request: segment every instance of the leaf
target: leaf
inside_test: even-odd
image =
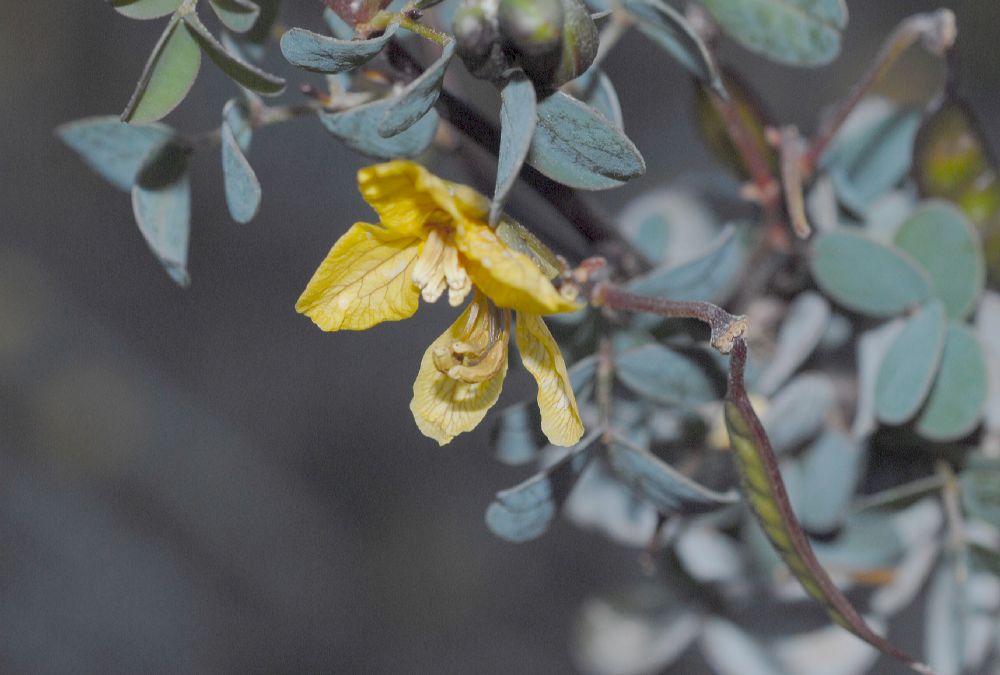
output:
[[[831,320],[831,309],[827,300],[817,293],[809,290],[798,295],[789,306],[778,334],[774,357],[756,381],[755,387],[758,392],[767,396],[773,394],[811,355],[824,336]]]
[[[716,675],[785,675],[785,672],[762,645],[735,624],[718,619],[710,619],[703,627],[700,638],[701,652]]]
[[[747,140],[754,148],[756,155],[763,158],[773,174],[777,175],[778,167],[777,150],[767,140],[767,128],[772,126],[772,118],[765,108],[760,98],[747,82],[734,71],[723,69],[720,75],[730,103],[748,134]],[[743,155],[734,145],[728,129],[728,125],[716,106],[717,95],[706,87],[698,84],[695,91],[695,118],[698,130],[705,143],[717,158],[737,175],[744,179],[751,179],[750,169],[745,165]]]
[[[875,391],[875,406],[878,418],[886,424],[897,425],[905,423],[915,416],[928,395],[940,364],[945,342],[946,324],[943,305],[939,302],[933,302],[909,319],[887,353],[879,369]]]
[[[114,186],[127,192],[131,190],[138,172],[144,160],[153,149],[173,139],[175,135],[171,129],[163,125],[155,124],[141,126],[124,124],[116,115],[86,118],[65,124],[57,128],[56,134],[66,145],[79,154],[87,165]]]
[[[251,30],[254,26],[261,14],[261,8],[249,0],[210,0],[210,5],[226,28],[237,33],[245,33]]]
[[[619,129],[624,130],[624,121],[619,98],[612,81],[604,72],[596,67],[592,67],[582,75],[567,86],[567,93],[569,93],[602,115]]]
[[[956,571],[953,560],[949,557],[945,557],[935,573],[928,590],[925,610],[924,637],[925,649],[928,662],[937,675],[960,675],[963,671],[962,667],[966,625],[962,598],[964,594],[955,577]]]
[[[1000,464],[994,460],[981,460],[973,463],[960,474],[962,506],[968,515],[982,520],[1000,528]]]
[[[177,10],[183,0],[111,0],[112,7],[119,13],[129,18],[134,19],[146,20],[160,18],[171,14]]]
[[[804,528],[815,533],[828,533],[836,530],[841,524],[863,473],[866,454],[849,436],[839,431],[826,431],[805,452],[802,461],[801,507],[799,514]]]
[[[377,130],[384,137],[392,137],[407,129],[423,117],[433,106],[438,99],[446,70],[454,53],[456,42],[450,39],[444,46],[440,57],[418,77],[404,87],[402,91],[391,99],[392,103],[387,108]]]
[[[527,161],[548,177],[570,187],[589,190],[601,190],[619,186],[645,172],[645,162],[637,149],[622,131],[596,111],[563,92],[557,91],[538,103],[538,119]]]
[[[692,408],[718,399],[720,394],[703,368],[686,356],[654,342],[616,355],[615,372],[619,380],[633,392],[650,400],[665,405]]]
[[[871,435],[876,430],[875,395],[876,383],[881,364],[892,344],[903,328],[905,322],[901,317],[874,329],[863,333],[858,341],[857,354],[858,392],[854,419],[851,429],[852,436],[859,441]]]
[[[982,238],[991,281],[1000,281],[1000,171],[989,143],[973,110],[969,104],[950,91],[948,96],[943,98],[934,112],[926,118],[917,136],[914,149],[914,174],[922,196],[948,199],[961,207],[978,229]]]
[[[916,430],[922,437],[936,441],[949,441],[959,439],[971,432],[981,422],[987,391],[987,371],[983,351],[974,332],[965,325],[952,321],[949,325],[939,371],[926,403],[916,422]]]
[[[821,236],[813,245],[811,265],[814,278],[824,292],[842,305],[857,312],[878,317],[886,317],[901,313],[926,301],[931,297],[930,279],[925,271],[908,256],[852,230],[840,229]]]
[[[672,7],[659,0],[626,0],[625,9],[637,19],[637,25],[642,32],[686,68],[690,73],[715,90],[721,95],[725,97],[725,89],[718,71],[710,52],[698,34],[683,15]]]
[[[515,543],[521,543],[537,538],[545,532],[582,472],[588,461],[591,447],[602,435],[595,431],[578,443],[558,462],[517,486],[497,493],[496,498],[486,510],[485,521],[490,530],[499,537]]]
[[[259,94],[269,96],[276,96],[284,91],[286,83],[284,79],[270,74],[242,60],[229,52],[225,48],[208,30],[194,12],[184,16],[185,25],[193,37],[212,60],[224,73],[238,84]]]
[[[154,122],[165,116],[180,104],[192,87],[200,68],[201,52],[196,42],[183,27],[179,18],[175,16],[168,24],[147,62],[136,89],[121,116],[122,121],[133,123]]]
[[[491,445],[498,460],[505,464],[513,466],[526,464],[537,459],[539,452],[545,441],[540,429],[541,422],[538,408],[526,401],[508,407],[498,415],[491,437]]]
[[[836,392],[829,376],[818,372],[808,372],[799,375],[788,383],[769,403],[762,416],[763,424],[769,436],[771,446],[776,453],[782,454],[801,445],[817,435],[823,429],[828,415],[836,401]]]
[[[874,632],[835,585],[817,559],[791,507],[775,455],[763,427],[748,398],[743,378],[748,349],[743,338],[736,338],[731,356],[729,387],[724,408],[726,425],[729,433],[744,495],[770,543],[808,594],[822,604],[835,622],[886,654],[905,663],[918,672],[928,674],[927,669]]]
[[[1000,332],[1000,295],[993,291],[986,291],[980,303],[976,319],[976,330],[986,358],[988,370],[988,395],[984,420],[987,431],[991,433],[1000,433],[1000,340],[996,339]]]
[[[609,464],[618,477],[637,495],[653,504],[662,515],[675,514],[689,515],[708,512],[738,501],[740,496],[734,491],[722,493],[708,488],[687,477],[654,455],[616,433],[613,438],[614,444],[609,448],[608,455]]]
[[[223,123],[229,127],[238,143],[241,150],[245,153],[249,151],[253,135],[249,109],[246,103],[238,99],[230,99],[223,108]]]
[[[907,253],[929,273],[933,294],[944,303],[950,318],[962,319],[968,316],[975,307],[985,282],[985,272],[983,256],[978,235],[973,226],[958,208],[945,201],[930,201],[923,204],[898,229],[895,238],[896,247]]]
[[[391,23],[382,35],[365,40],[342,40],[321,35],[299,28],[294,28],[285,33],[280,40],[280,46],[283,54],[290,63],[310,71],[331,74],[350,71],[363,65],[379,54],[398,29],[398,23]]]
[[[812,631],[779,637],[772,644],[772,651],[778,662],[792,675],[861,675],[872,672],[872,667],[880,657],[879,652],[863,642],[859,641],[836,625],[830,625]],[[884,621],[870,621],[877,631],[884,632]]]
[[[190,180],[185,173],[181,178],[166,186],[150,190],[137,184],[132,190],[133,213],[140,230],[151,249],[175,282],[184,287],[189,285],[190,279],[186,268],[190,227]]]
[[[367,155],[383,159],[390,159],[415,156],[421,153],[433,142],[438,124],[438,116],[435,110],[430,110],[425,117],[409,128],[396,136],[385,138],[378,133],[376,126],[392,100],[379,100],[338,113],[320,112],[320,119],[328,131],[352,149]]]
[[[646,547],[657,528],[659,516],[655,508],[648,502],[637,496],[621,482],[602,458],[598,457],[593,460],[584,471],[563,509],[565,516],[580,528],[597,532],[624,546],[631,547]]]
[[[221,129],[221,148],[226,200],[229,211],[234,220],[239,223],[249,223],[259,211],[262,195],[261,185],[250,164],[243,152],[231,126],[228,122],[223,122]]]
[[[786,64],[801,66],[819,66],[831,62],[840,52],[840,33],[847,23],[848,14],[844,0],[703,0],[704,5],[726,32],[750,50]]]
[[[719,242],[720,227],[714,214],[697,193],[688,190],[667,188],[647,191],[636,199],[630,200],[617,219],[618,228],[622,234],[651,267],[663,268],[691,260],[703,255]]]
[[[658,268],[627,283],[625,288],[633,293],[665,298],[677,301],[702,300],[707,301],[720,301],[734,285],[741,271],[745,250],[744,243],[731,227],[718,236],[709,249],[697,257],[686,262]]]
[[[892,189],[907,175],[912,163],[912,148],[921,117],[921,110],[909,108],[898,108],[885,98],[871,97],[862,102],[852,113],[820,160],[820,166],[830,174],[841,202],[854,213],[865,214],[880,196]]]
[[[514,185],[529,151],[536,121],[536,96],[533,84],[522,71],[515,71],[505,83],[501,92],[501,106],[500,110],[501,136],[497,167],[497,174],[493,200],[490,209],[489,223],[494,226],[500,218],[507,195]]]

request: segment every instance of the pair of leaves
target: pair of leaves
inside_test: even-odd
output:
[[[186,97],[200,70],[202,52],[206,53],[222,71],[243,87],[264,95],[278,95],[285,89],[285,81],[249,64],[226,49],[210,32],[199,19],[192,6],[182,5],[171,18],[147,62],[137,87],[122,116],[123,121],[137,123],[156,121],[167,115]],[[234,9],[251,3],[230,1],[214,3],[212,7],[226,7],[219,16],[227,16],[230,23],[238,21]],[[162,0],[138,0],[127,5],[133,8],[151,3],[162,11],[164,7]]]
[[[256,3],[249,0],[209,0],[210,5],[222,23],[230,30],[237,33],[245,33],[253,29],[261,15],[261,7]],[[184,4],[184,0],[111,0],[112,7],[121,14],[129,18],[144,20],[161,18],[174,13]]]
[[[248,106],[243,102],[233,98],[223,108],[223,118],[221,128],[221,151],[225,193],[228,208],[233,219],[239,223],[249,223],[259,211],[262,195],[262,189],[259,181],[245,154],[249,149],[252,137],[252,126],[250,120]]]
[[[131,194],[135,218],[140,230],[153,252],[178,284],[186,286],[189,281],[186,265],[190,222],[190,183],[187,170],[191,149],[184,140],[168,127],[157,124],[142,126],[126,125],[115,117],[93,117],[63,125],[57,131],[58,136],[72,149],[77,152],[92,169],[116,187]]]

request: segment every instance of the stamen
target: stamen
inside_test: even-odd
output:
[[[477,383],[491,379],[501,370],[506,362],[509,343],[510,311],[498,308],[478,293],[470,310],[469,318],[459,340],[452,341],[447,347],[437,348],[433,354],[435,367],[453,379],[469,383]]]
[[[457,248],[451,245],[445,245],[443,268],[449,291],[449,304],[453,306],[460,306],[472,289],[472,282],[460,260]]]

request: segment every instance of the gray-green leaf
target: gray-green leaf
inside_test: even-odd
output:
[[[925,406],[918,418],[916,425],[917,432],[923,437],[936,441],[956,440],[970,433],[978,424],[982,416],[987,394],[987,372],[984,354],[975,334],[968,326],[952,321],[949,326],[939,371]]]
[[[721,94],[726,93],[717,68],[708,49],[697,33],[680,12],[660,0],[626,0],[625,9],[637,19],[639,29],[687,69],[690,73]]]
[[[136,184],[132,190],[133,210],[138,227],[152,250],[172,278],[184,288],[191,282],[186,268],[190,225],[190,183],[188,175],[184,174],[181,178],[166,186],[156,189],[148,189]]]
[[[119,13],[129,18],[145,20],[160,18],[168,15],[177,10],[183,0],[111,0],[112,7]]]
[[[127,192],[131,190],[137,174],[145,159],[153,149],[174,138],[174,132],[166,126],[158,124],[144,125],[131,125],[121,122],[117,116],[102,116],[82,119],[62,125],[56,131],[57,136],[68,146],[80,155],[90,168],[116,187]]]
[[[562,184],[580,189],[599,190],[620,186],[630,179],[645,173],[645,163],[640,153],[624,133],[602,115],[583,103],[562,92],[556,92],[538,103],[538,118],[527,162],[544,174]]]
[[[261,185],[243,151],[231,126],[224,121],[221,128],[221,149],[226,201],[231,215],[237,223],[249,223],[256,215],[260,206],[262,195]]]
[[[494,195],[490,210],[490,223],[495,224],[500,217],[506,197],[515,183],[530,148],[536,120],[536,96],[533,84],[522,71],[515,71],[510,77],[501,91],[501,106],[500,110],[501,136]]]
[[[697,363],[688,356],[659,344],[653,343],[620,353],[615,360],[616,374],[620,381],[633,392],[652,401],[665,405],[692,408],[720,398],[722,393],[706,372],[704,365]]]
[[[320,112],[320,119],[328,131],[351,148],[364,154],[382,159],[391,159],[401,157],[412,157],[421,153],[433,142],[439,119],[435,110],[431,110],[418,122],[396,136],[385,138],[378,133],[377,126],[387,108],[391,104],[391,100],[379,100],[339,113]]]
[[[407,85],[400,93],[392,98],[392,102],[387,108],[377,130],[384,137],[392,137],[406,130],[424,116],[437,100],[446,70],[454,53],[456,42],[450,39],[444,46],[438,59],[418,77]]]
[[[136,89],[121,116],[122,121],[136,123],[157,121],[173,110],[186,96],[197,77],[201,61],[201,51],[196,42],[176,15],[168,24],[147,62]]]
[[[883,360],[876,380],[875,403],[878,418],[887,424],[898,425],[906,422],[915,416],[928,394],[939,366],[944,347],[947,324],[943,305],[939,302],[933,302],[909,319]]]
[[[391,23],[381,36],[365,40],[343,40],[318,34],[299,28],[293,28],[283,35],[280,42],[282,52],[287,60],[293,64],[310,71],[331,74],[349,71],[363,65],[379,54],[398,29],[398,23]]]
[[[261,13],[261,8],[249,0],[210,0],[210,5],[222,23],[230,30],[237,33],[246,33],[254,26]]]
[[[184,16],[184,22],[193,37],[212,60],[226,75],[242,86],[260,94],[268,96],[275,96],[284,91],[286,83],[284,79],[270,74],[246,62],[229,52],[225,48],[208,30],[194,12]]]

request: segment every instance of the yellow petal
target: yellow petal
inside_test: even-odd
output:
[[[526,255],[514,250],[500,240],[494,231],[486,225],[466,220],[456,228],[455,245],[463,256],[466,269],[474,284],[497,305],[533,314],[547,314],[579,310],[580,305],[562,296],[536,264]]]
[[[418,374],[413,386],[413,397],[410,408],[418,427],[422,433],[444,445],[460,433],[474,429],[499,398],[508,365],[505,354],[501,366],[493,377],[481,382],[470,383],[451,378],[436,367],[434,359],[435,350],[448,349],[452,343],[463,339],[474,302],[468,307],[450,328],[432,343],[423,356]]]
[[[516,322],[516,339],[524,366],[535,377],[538,387],[537,402],[540,410],[542,431],[553,445],[571,446],[578,442],[584,433],[584,429],[564,360],[557,344],[541,318],[536,315],[518,312]]]
[[[412,237],[401,237],[375,225],[357,223],[337,241],[310,281],[296,304],[296,310],[307,315],[324,331],[349,330],[363,330],[383,321],[406,319],[413,315],[418,306],[419,290],[412,281],[412,270],[418,253],[419,239]]]
[[[359,190],[364,198],[378,213],[384,226],[397,233],[418,236],[427,218],[436,211],[442,211],[454,222],[459,222],[467,218],[483,219],[488,212],[490,202],[472,188],[440,179],[415,162],[403,160],[397,160],[361,169],[358,173]]]

